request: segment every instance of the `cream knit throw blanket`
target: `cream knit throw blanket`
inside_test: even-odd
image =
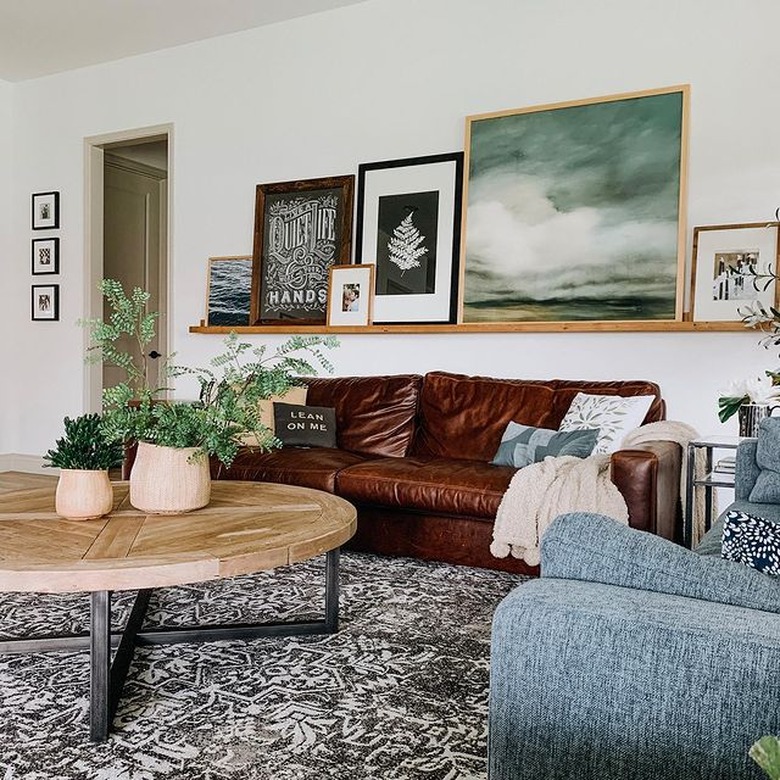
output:
[[[583,459],[572,457],[547,458],[542,462],[529,465],[517,471],[503,497],[497,513],[490,551],[496,557],[505,557],[510,554],[523,560],[530,565],[539,565],[539,541],[554,518],[563,513],[574,511],[594,512],[606,515],[627,524],[628,514],[626,502],[610,478],[610,456],[598,454]],[[642,426],[629,433],[621,444],[621,448],[657,440],[668,440],[680,443],[685,454],[688,442],[697,435],[694,429],[682,422],[662,421]],[[685,495],[685,465],[683,461],[681,484],[681,497]]]

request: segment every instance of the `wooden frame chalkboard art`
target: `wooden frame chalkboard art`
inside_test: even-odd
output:
[[[348,264],[350,260],[354,187],[355,176],[347,175],[306,180],[256,185],[256,194],[250,314],[250,325],[326,324],[329,268],[335,264]]]

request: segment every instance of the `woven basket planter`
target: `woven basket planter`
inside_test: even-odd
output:
[[[98,518],[110,512],[113,506],[113,491],[109,480],[108,471],[94,470],[61,469],[55,495],[55,511],[59,516],[72,520],[86,520]]]
[[[195,458],[198,448],[174,448],[139,442],[136,456],[130,475],[130,502],[133,507],[150,514],[180,514],[204,507],[209,503],[211,488],[208,458],[202,455]]]

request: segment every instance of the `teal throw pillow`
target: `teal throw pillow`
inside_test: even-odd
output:
[[[757,503],[780,503],[780,418],[765,418],[760,422],[756,448],[756,463],[761,469],[749,496],[749,501]]]
[[[539,462],[549,456],[570,456],[585,458],[592,453],[598,439],[599,429],[585,429],[569,431],[557,431],[549,429],[537,428],[513,422],[509,422],[503,434],[497,453],[491,462],[496,465],[505,465],[520,468],[535,462]]]

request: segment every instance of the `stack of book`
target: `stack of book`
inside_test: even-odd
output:
[[[726,456],[717,461],[714,467],[714,472],[719,473],[735,474],[736,456]]]

